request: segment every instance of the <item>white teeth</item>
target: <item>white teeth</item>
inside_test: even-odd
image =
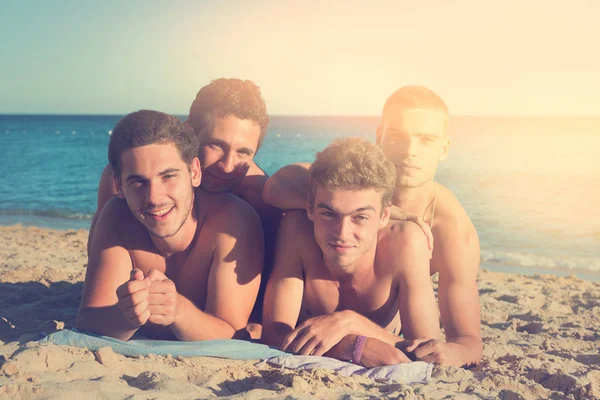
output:
[[[153,216],[162,216],[169,212],[171,209],[172,208],[168,208],[160,210],[156,211],[152,211],[154,212],[147,211],[147,213]]]

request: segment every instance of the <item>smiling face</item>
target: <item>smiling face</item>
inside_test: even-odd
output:
[[[409,188],[418,187],[433,180],[439,161],[444,160],[447,156],[449,145],[449,140],[446,134],[447,124],[447,114],[440,110],[425,108],[406,108],[400,105],[388,105],[382,117],[382,122],[377,135],[377,141],[387,158],[393,162],[396,168],[397,176],[397,186]]]
[[[314,207],[307,207],[307,215],[314,224],[314,239],[322,251],[328,267],[350,273],[355,269],[357,262],[366,254],[375,250],[379,228],[383,228],[389,221],[389,207],[382,208],[382,194],[374,189],[354,188],[338,189],[331,191],[321,185],[317,185],[315,195]]]
[[[214,126],[211,132],[200,132],[201,142],[199,155],[203,173],[202,188],[210,192],[221,192],[233,190],[245,176],[256,153],[261,132],[260,127],[251,119],[240,119],[232,115],[226,117],[215,119]]]
[[[198,158],[194,158],[190,166],[183,161],[175,145],[170,143],[164,144],[154,144],[127,149],[121,153],[121,172],[118,181],[118,196],[125,199],[133,215],[154,236],[161,239],[169,238],[175,236],[190,219],[194,198],[193,188],[199,186],[201,174]]]

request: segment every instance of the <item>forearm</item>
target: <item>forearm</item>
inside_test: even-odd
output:
[[[477,336],[470,336],[466,335],[446,340],[448,344],[456,346],[459,356],[456,363],[456,366],[464,366],[476,364],[481,360],[483,347],[481,338]]]
[[[176,338],[182,341],[196,341],[220,339],[229,339],[233,337],[236,331],[229,323],[220,318],[205,312],[197,308],[195,304],[183,296],[179,294],[178,299],[179,304],[177,309],[182,309],[178,313],[174,321],[171,325],[172,331]]]
[[[123,315],[117,306],[113,306],[98,308],[87,307],[79,310],[76,320],[76,328],[82,331],[112,337],[120,340],[127,341],[135,334],[139,327],[131,324]]]
[[[378,366],[389,365],[401,363],[410,362],[406,355],[399,349],[390,344],[373,337],[366,337],[362,344],[362,348],[357,348],[357,343],[358,335],[346,335],[343,339],[324,355],[344,361],[349,361],[356,362],[366,368],[372,368]]]
[[[281,209],[306,209],[306,200],[309,189],[308,178],[308,166],[304,164],[295,164],[283,168],[270,177],[265,184],[262,196],[265,202]]]

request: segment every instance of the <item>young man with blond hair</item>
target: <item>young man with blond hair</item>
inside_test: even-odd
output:
[[[268,283],[263,312],[263,341],[287,351],[305,355],[325,355],[355,362],[368,367],[410,361],[400,349],[407,344],[406,340],[435,339],[439,334],[439,322],[432,285],[429,275],[429,253],[425,236],[415,223],[389,221],[391,201],[396,181],[395,167],[376,146],[360,139],[351,138],[336,141],[318,154],[309,171],[309,187],[306,211],[292,211],[285,214],[279,232],[274,268]],[[401,329],[405,339],[399,337]]]
[[[462,366],[477,363],[482,357],[482,344],[480,326],[480,305],[476,281],[480,258],[478,235],[467,213],[451,191],[434,180],[438,164],[448,156],[450,142],[447,133],[449,118],[448,108],[443,100],[431,90],[422,86],[406,86],[399,89],[388,98],[384,106],[381,122],[377,130],[377,143],[394,166],[397,174],[394,194],[392,198],[391,218],[405,218],[404,210],[423,219],[430,225],[435,243],[429,269],[430,275],[439,274],[438,299],[440,315],[445,334],[445,341],[436,339],[414,341],[406,350],[414,352],[416,359],[448,365]],[[266,201],[284,209],[301,208],[308,190],[307,166],[299,164],[282,168],[267,181],[263,195]]]

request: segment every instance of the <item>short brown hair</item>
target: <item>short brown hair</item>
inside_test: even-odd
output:
[[[187,127],[177,118],[158,111],[142,110],[127,115],[121,119],[113,129],[110,139],[108,153],[109,162],[118,177],[121,172],[121,154],[129,149],[154,144],[164,144],[171,143],[175,145],[183,161],[189,166],[198,153],[199,142],[197,137],[191,128]]]
[[[396,170],[392,162],[387,159],[381,149],[374,144],[359,138],[345,138],[336,140],[321,152],[317,153],[315,162],[311,166],[309,170],[309,187],[308,200],[310,207],[314,209],[314,203],[317,185],[321,185],[332,191],[342,188],[359,189],[374,189],[382,194],[382,207],[388,206],[391,202],[395,187],[396,179]]]
[[[242,80],[234,78],[220,78],[201,88],[191,106],[188,121],[198,135],[206,129],[214,129],[214,119],[222,118],[232,115],[237,118],[251,120],[261,128],[257,148],[260,148],[266,132],[269,119],[265,102],[261,95],[260,88],[250,80]]]

